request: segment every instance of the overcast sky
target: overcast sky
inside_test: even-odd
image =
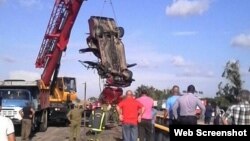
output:
[[[103,16],[115,18],[119,26],[125,27],[125,34],[122,40],[124,44],[126,53],[127,63],[137,63],[137,67],[129,68],[133,71],[135,80],[130,87],[124,89],[134,90],[142,84],[149,86],[153,86],[161,90],[170,88],[174,85],[179,85],[182,91],[190,84],[195,84],[197,91],[203,91],[205,97],[213,97],[218,89],[219,82],[224,80],[221,75],[228,60],[239,60],[240,64],[240,70],[242,78],[245,82],[243,86],[245,88],[250,89],[250,72],[248,71],[250,66],[250,13],[249,15],[250,4],[250,0],[143,0],[112,0],[112,4],[107,0],[89,0],[84,2],[82,6],[72,31],[67,51],[63,55],[60,72],[59,76],[72,76],[77,78],[79,96],[82,100],[84,87],[83,83],[87,82],[87,97],[99,95],[103,81],[99,79],[96,70],[88,69],[79,63],[78,60],[86,60],[97,61],[95,57],[92,53],[79,54],[79,49],[87,47],[86,42],[87,33],[89,32],[88,22],[89,16]],[[30,80],[39,79],[43,70],[35,68],[35,63],[51,13],[54,4],[54,0],[0,0],[0,80],[14,78]]]

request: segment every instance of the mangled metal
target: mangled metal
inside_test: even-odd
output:
[[[121,27],[117,27],[115,22],[113,18],[95,16],[91,16],[89,20],[88,19],[90,33],[87,39],[87,43],[89,48],[81,49],[79,53],[91,52],[98,58],[99,62],[85,61],[80,61],[88,67],[97,69],[100,76],[105,79],[108,86],[126,87],[131,85],[133,78],[132,79],[133,74],[128,68],[136,64],[128,65],[126,62],[124,45],[121,40],[124,34],[124,29]]]

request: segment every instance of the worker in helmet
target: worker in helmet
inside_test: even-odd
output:
[[[95,135],[95,138],[99,138],[97,137],[98,133],[99,133],[103,130],[105,129],[105,113],[101,107],[101,103],[98,102],[96,105],[95,109],[92,112],[89,119],[89,126],[91,129],[90,128],[90,133]]]

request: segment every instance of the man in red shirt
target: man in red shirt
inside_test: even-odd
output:
[[[141,122],[141,118],[142,114],[144,111],[145,110],[142,104],[134,99],[133,96],[133,92],[130,90],[129,89],[126,93],[126,98],[120,102],[117,106],[117,110],[119,114],[119,118],[121,122],[122,120],[122,132],[124,141],[137,141],[138,135],[138,122]]]

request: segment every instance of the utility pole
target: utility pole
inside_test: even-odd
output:
[[[86,96],[86,91],[87,83],[85,81],[84,86],[84,127],[86,127],[86,101],[87,103]]]

